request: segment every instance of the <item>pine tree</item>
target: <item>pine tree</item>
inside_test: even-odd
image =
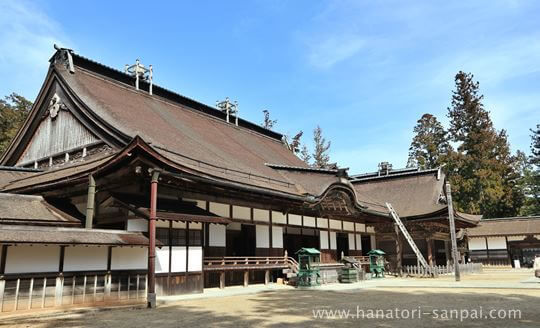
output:
[[[309,151],[306,145],[304,144],[301,149],[300,154],[299,156],[301,160],[305,162],[308,166],[311,166],[310,162],[311,158],[311,156],[309,153]]]
[[[263,127],[267,129],[272,129],[277,122],[277,120],[273,120],[270,118],[270,114],[268,110],[267,111],[266,109],[262,111],[264,115],[264,119],[262,124],[260,125]]]
[[[418,121],[413,131],[415,134],[409,149],[409,159],[406,167],[414,167],[416,166],[422,169],[428,169],[435,168],[441,165],[443,159],[447,154],[450,147],[448,140],[447,134],[442,125],[434,115],[425,113]]]
[[[532,134],[531,137],[532,141],[530,146],[531,154],[529,158],[524,160],[521,183],[525,198],[524,203],[520,211],[520,215],[540,215],[540,124],[538,124],[535,130],[531,129]]]
[[[313,135],[315,148],[312,156],[314,161],[313,166],[320,168],[326,168],[328,164],[330,159],[328,153],[329,147],[330,149],[331,142],[326,140],[322,135],[322,130],[319,125],[314,129],[314,133]]]
[[[301,138],[303,134],[303,131],[299,131],[292,139],[287,135],[284,136],[286,145],[287,145],[288,149],[294,153],[294,154],[298,154],[300,152]]]
[[[512,156],[505,131],[496,131],[487,111],[482,104],[483,96],[479,94],[479,83],[474,81],[472,74],[459,71],[455,77],[456,89],[453,93],[451,106],[448,110],[451,140],[457,144],[457,150],[449,152],[447,162],[447,170],[453,186],[453,194],[458,210],[474,214],[482,214],[486,217],[499,217],[516,215],[523,199],[517,185],[519,177],[518,170],[519,166],[516,156]]]
[[[11,95],[5,97],[5,101],[0,99],[0,155],[5,151],[12,139],[16,134],[22,125],[28,114],[32,106],[32,102],[21,96],[13,92]]]

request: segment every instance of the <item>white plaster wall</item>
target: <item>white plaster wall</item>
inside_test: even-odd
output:
[[[372,226],[367,226],[366,228],[366,232],[371,233],[375,233],[374,227]]]
[[[184,246],[173,246],[172,248],[171,261],[171,272],[185,272],[186,270],[186,247]]]
[[[309,227],[315,227],[315,217],[308,216],[304,216],[303,219],[304,226]]]
[[[509,241],[521,241],[525,239],[525,236],[508,236],[507,239]]]
[[[189,229],[192,230],[202,230],[202,223],[198,222],[190,222],[189,225]]]
[[[272,244],[273,248],[283,248],[283,228],[278,226],[272,226]]]
[[[68,272],[71,271],[94,271],[107,270],[108,246],[91,246],[87,247],[83,246],[73,246],[71,247],[66,247],[64,257],[64,271]]]
[[[290,225],[296,225],[300,226],[302,223],[302,219],[300,215],[294,214],[288,214],[289,224]]]
[[[275,223],[282,224],[286,224],[286,215],[281,212],[276,211],[272,211],[272,222]]]
[[[155,269],[156,273],[168,273],[169,271],[169,247],[162,247],[161,249],[157,248],[156,248]]]
[[[322,228],[328,228],[328,219],[322,218],[317,218],[317,227]]]
[[[355,245],[355,237],[354,233],[348,233],[348,238],[349,250],[356,250]]]
[[[256,225],[255,229],[256,231],[256,247],[259,248],[269,248],[269,226],[265,225]]]
[[[202,247],[198,246],[190,246],[189,248],[188,265],[188,272],[197,272],[202,271],[202,256],[203,252]]]
[[[129,219],[127,222],[127,231],[143,232],[147,232],[148,230],[148,221],[145,219]]]
[[[338,220],[329,219],[329,227],[332,229],[341,230],[341,222],[342,221]]]
[[[377,248],[376,245],[376,239],[375,235],[370,235],[371,249],[375,249]]]
[[[348,231],[354,231],[354,224],[353,222],[343,221],[343,230]]]
[[[330,231],[330,249],[335,250],[337,249],[336,236],[336,232],[334,231]]]
[[[362,234],[356,234],[356,244],[357,250],[362,250],[361,235]]]
[[[488,245],[488,249],[492,250],[497,249],[505,249],[507,248],[506,241],[505,237],[488,237],[487,239]]]
[[[269,210],[255,209],[254,210],[253,216],[255,221],[268,222],[269,222],[270,212]]]
[[[320,233],[320,249],[329,249],[328,240],[328,231],[325,231],[321,230]]]
[[[468,241],[468,246],[469,250],[484,250],[488,249],[486,247],[485,238],[481,237],[482,238],[469,238]]]
[[[209,246],[220,247],[225,247],[226,245],[226,227],[225,225],[217,224],[210,224],[209,227]]]
[[[230,205],[226,204],[210,202],[209,207],[210,212],[211,212],[219,216],[228,218],[230,217],[229,206]]]
[[[5,274],[14,273],[52,272],[58,272],[59,268],[60,252],[60,246],[53,246],[35,245],[33,246],[22,245],[18,246],[10,246],[8,247],[5,270]]]
[[[249,207],[237,206],[233,206],[233,218],[237,219],[250,220],[251,220],[251,210]]]
[[[122,270],[147,269],[147,247],[113,247],[112,251],[111,264],[111,270]]]
[[[359,232],[365,232],[365,224],[361,223],[355,223],[356,231]]]

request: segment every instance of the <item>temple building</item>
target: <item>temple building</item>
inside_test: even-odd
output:
[[[128,302],[145,300],[153,305],[157,296],[202,292],[204,288],[258,282],[268,282],[295,272],[295,254],[302,246],[320,249],[322,263],[336,263],[343,256],[362,256],[375,247],[387,251],[394,269],[414,260],[411,250],[401,239],[385,204],[392,203],[430,264],[448,262],[448,211],[444,189],[445,178],[441,170],[395,169],[383,165],[375,174],[349,175],[346,168],[320,169],[309,167],[291,151],[282,135],[240,118],[237,103],[226,100],[212,107],[154,84],[152,66],[146,67],[138,62],[121,72],[76,54],[71,50],[58,48],[50,60],[50,68],[28,118],[0,160],[0,311],[116,301]],[[475,227],[479,218],[456,212],[456,229]]]
[[[381,163],[379,170],[376,172],[351,176],[350,180],[353,185],[358,197],[375,209],[383,210],[381,204],[390,203],[398,213],[418,247],[430,265],[445,265],[451,260],[450,231],[448,223],[448,207],[445,194],[445,175],[441,168],[425,170],[420,170],[416,168],[394,169],[387,163]],[[416,256],[410,246],[396,231],[394,226],[380,220],[374,226],[376,232],[377,248],[383,249],[387,254],[392,267],[397,269],[400,265],[416,265]],[[454,215],[457,229],[461,229],[476,226],[481,217],[454,211]]]
[[[540,254],[540,217],[534,216],[532,217],[516,217],[492,219],[481,220],[477,227],[468,228],[466,232],[466,237],[468,245],[468,256],[472,262],[480,262],[486,265],[491,265],[521,267],[532,267],[535,256]]]

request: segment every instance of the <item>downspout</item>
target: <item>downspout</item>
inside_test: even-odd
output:
[[[91,173],[89,176],[88,192],[87,201],[86,215],[85,226],[86,229],[92,229],[93,223],[94,212],[95,202],[95,193],[96,185],[95,180],[92,175]]]
[[[148,308],[156,308],[155,280],[155,249],[156,241],[155,237],[156,231],[157,194],[158,180],[160,172],[159,170],[154,169],[150,171],[152,175],[151,182],[150,207],[149,228],[148,226],[149,236],[148,263],[148,281],[147,304]]]

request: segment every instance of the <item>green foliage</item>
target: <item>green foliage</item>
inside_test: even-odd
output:
[[[304,144],[301,149],[299,156],[301,160],[305,162],[308,166],[311,165],[310,162],[312,156],[309,153],[309,151],[306,145]]]
[[[266,110],[263,110],[264,117],[263,122],[261,125],[263,127],[267,129],[272,129],[277,122],[277,120],[273,120],[270,118],[270,114],[268,110],[264,109]]]
[[[520,215],[540,215],[540,124],[538,124],[535,130],[530,129],[532,133],[531,138],[532,139],[531,146],[531,156],[527,159],[523,153],[520,160],[523,164],[522,175],[520,185],[524,193],[525,198],[524,203],[520,211]]]
[[[313,166],[320,168],[325,168],[328,166],[330,158],[329,159],[328,151],[332,142],[326,140],[322,135],[322,130],[318,124],[314,131],[313,135],[315,148],[312,156],[314,161]]]
[[[19,130],[27,116],[32,106],[32,102],[15,93],[10,94],[12,95],[6,96],[4,100],[0,100],[0,154],[2,154],[7,148],[10,142]]]
[[[457,209],[471,214],[482,214],[486,217],[501,217],[517,215],[523,201],[523,195],[519,187],[520,171],[520,165],[518,157],[511,154],[505,130],[496,131],[490,118],[482,103],[483,96],[479,94],[479,83],[474,81],[472,74],[459,71],[455,77],[456,89],[453,93],[451,107],[447,109],[450,120],[449,133],[452,141],[457,144],[456,150],[450,150],[446,161],[450,180],[453,186],[453,197],[457,204]]]
[[[450,148],[446,131],[436,117],[431,114],[424,114],[418,121],[413,131],[415,134],[409,149],[409,158],[407,167],[418,167],[422,169],[428,169],[435,168],[441,165]]]
[[[303,131],[299,131],[294,137],[290,138],[289,135],[285,135],[284,138],[285,143],[288,149],[296,155],[300,152],[301,142],[301,138],[303,134]]]

